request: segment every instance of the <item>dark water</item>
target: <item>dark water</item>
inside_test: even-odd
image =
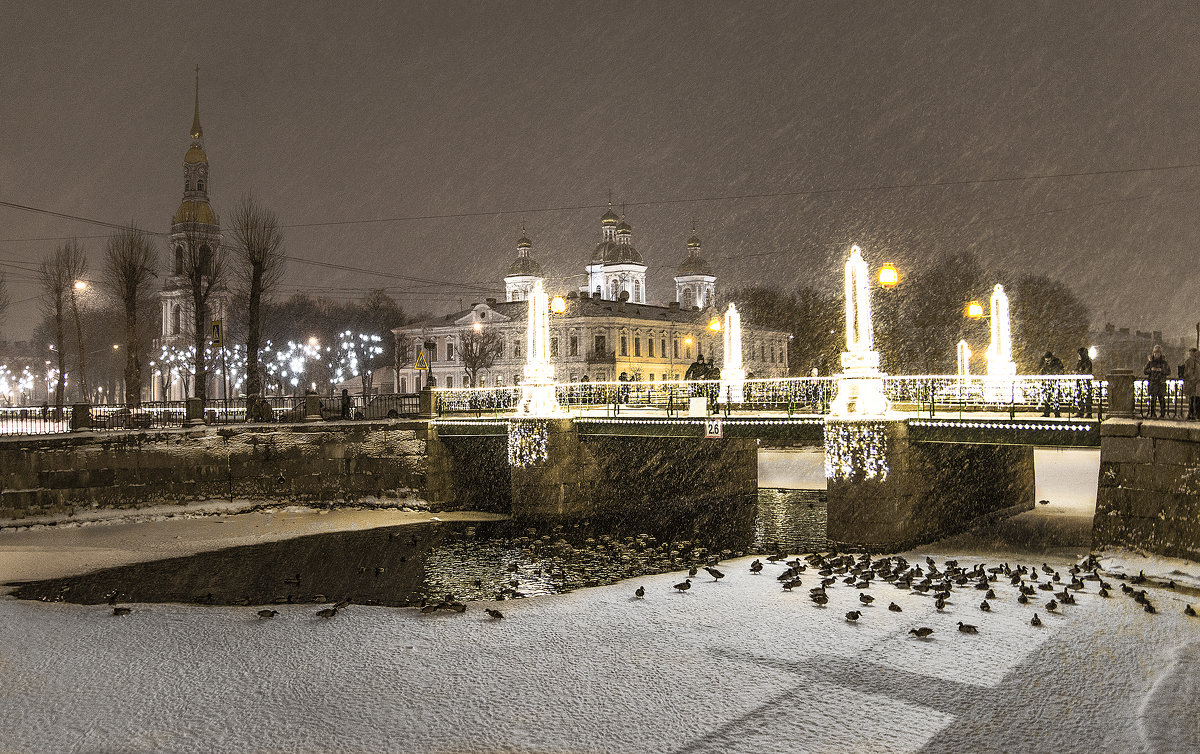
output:
[[[756,499],[719,505],[701,504],[627,512],[621,516],[578,522],[530,521],[438,522],[314,535],[102,570],[78,576],[24,583],[14,592],[18,598],[93,604],[106,601],[260,605],[282,603],[320,603],[348,599],[357,604],[412,605],[446,600],[505,599],[557,593],[779,549],[795,552],[825,549],[826,511],[823,492],[760,490]]]

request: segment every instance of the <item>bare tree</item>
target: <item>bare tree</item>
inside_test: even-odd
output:
[[[262,381],[259,363],[262,335],[262,300],[270,296],[282,278],[286,259],[282,249],[283,236],[274,213],[258,205],[251,195],[245,195],[233,213],[232,230],[235,245],[233,250],[246,287],[248,315],[246,339],[247,353],[246,378],[246,393],[252,400],[262,394]]]
[[[66,365],[65,322],[66,312],[72,293],[75,277],[69,268],[69,259],[78,245],[73,239],[57,249],[51,258],[43,261],[39,269],[39,275],[45,297],[42,303],[48,314],[53,318],[54,328],[54,346],[57,357],[57,383],[55,391],[55,405],[59,415],[63,405],[66,382]]]
[[[193,322],[192,335],[195,348],[193,373],[194,387],[193,395],[203,401],[207,400],[208,380],[205,346],[207,340],[209,323],[209,305],[214,293],[224,286],[227,253],[225,248],[207,229],[209,225],[191,221],[183,223],[182,236],[182,248],[178,255],[180,274],[191,296]]]
[[[124,374],[126,404],[133,406],[140,405],[141,393],[141,364],[140,339],[138,335],[138,323],[139,307],[147,301],[149,284],[155,273],[155,253],[148,234],[140,230],[132,223],[119,230],[108,239],[105,255],[105,282],[122,306],[124,315],[126,356]]]
[[[465,329],[459,336],[459,349],[464,369],[472,386],[477,385],[478,373],[491,368],[499,354],[502,346],[502,338],[497,330],[486,327],[480,324],[478,328],[473,327]]]

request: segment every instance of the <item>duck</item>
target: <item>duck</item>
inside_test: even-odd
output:
[[[424,604],[420,609],[421,614],[430,614],[435,612],[438,610],[438,606],[436,603]]]
[[[1050,612],[1056,611],[1058,604],[1053,598],[1045,604],[1045,608]]]
[[[1156,610],[1150,602],[1146,601],[1144,604],[1144,612],[1151,614],[1155,614]]]
[[[1197,617],[1197,611],[1193,608],[1191,604],[1186,604],[1184,610],[1184,614],[1190,617]]]
[[[963,633],[973,634],[977,634],[978,630],[976,626],[958,621],[958,630]]]
[[[784,591],[790,591],[797,586],[801,586],[802,582],[799,578],[795,578],[784,583],[782,587]]]
[[[694,566],[689,569],[688,574],[689,579],[697,576],[698,572],[698,567]]]
[[[275,617],[278,613],[278,611],[271,609],[258,610],[257,615],[262,619],[269,619]]]
[[[829,602],[829,598],[824,594],[816,594],[811,596],[811,600],[818,606],[824,606]]]
[[[989,588],[985,595],[985,599],[993,600],[996,599],[996,595],[993,589]]]
[[[705,570],[713,577],[714,581],[718,581],[724,577],[724,573],[715,568],[706,566]]]
[[[909,634],[914,635],[922,639],[927,637],[933,633],[934,629],[927,627],[920,627],[918,628],[910,629]]]
[[[751,563],[749,571],[756,574],[761,572],[763,569],[763,565],[760,559],[756,559]]]
[[[986,612],[990,612],[991,608],[989,604],[986,599],[981,602],[979,606],[980,610]]]
[[[680,593],[684,593],[691,588],[691,581],[690,577],[681,582],[677,584],[672,587]]]
[[[1109,598],[1110,594],[1107,588],[1101,587],[1099,591],[1098,590],[1098,595],[1103,598]]]
[[[635,591],[635,598],[640,599],[644,598],[645,594],[645,590],[644,586],[639,586]]]
[[[1028,597],[1024,593],[1018,594],[1017,601],[1018,603],[1023,605],[1029,603]]]
[[[496,609],[486,608],[485,611],[489,617],[495,620],[499,620],[505,618],[502,612]]]
[[[856,610],[847,612],[845,616],[847,621],[852,622],[856,622],[861,616],[861,612]]]
[[[124,616],[130,614],[132,611],[132,609],[127,607],[114,607],[112,611],[112,615],[117,616]]]
[[[859,601],[864,605],[869,605],[875,600],[872,596],[862,593],[860,593],[858,597]]]
[[[902,608],[894,602],[890,602],[888,607],[889,611],[896,612],[902,612]]]
[[[1038,627],[1042,625],[1042,622],[1036,612],[1030,622],[1030,626]]]
[[[936,609],[940,612],[945,608],[946,604],[945,600],[940,597],[939,596],[935,602]]]
[[[327,608],[319,611],[315,614],[319,617],[326,618],[331,618],[337,614],[337,608]]]

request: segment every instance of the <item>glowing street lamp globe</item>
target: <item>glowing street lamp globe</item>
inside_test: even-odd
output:
[[[967,307],[966,314],[967,317],[978,320],[983,317],[984,313],[982,305],[977,302],[970,302]]]
[[[884,288],[891,288],[898,284],[898,271],[892,264],[885,264],[880,268],[879,275],[879,284]]]
[[[555,296],[551,302],[551,311],[556,314],[560,314],[564,313],[567,307],[565,299],[561,296]]]
[[[709,321],[708,325],[708,329],[713,332],[720,332],[722,328],[722,324],[720,318],[714,317]]]

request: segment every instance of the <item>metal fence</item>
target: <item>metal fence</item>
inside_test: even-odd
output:
[[[934,375],[881,377],[883,389],[897,411],[932,416],[940,414],[980,412],[1016,414],[1042,413],[1063,418],[1098,418],[1107,411],[1107,383],[1085,375],[1021,376],[1014,378],[964,377]],[[635,381],[568,383],[555,386],[559,404],[572,413],[602,410],[615,413],[625,410],[661,410],[669,415],[687,408],[690,398],[705,397],[710,411],[779,412],[818,415],[828,414],[838,389],[837,377],[799,377],[795,378],[750,379],[743,382],[741,400],[734,402],[734,389],[716,380],[690,381]],[[519,385],[489,388],[437,388],[435,408],[439,414],[502,414],[513,411],[521,398]]]
[[[1162,418],[1182,420],[1195,417],[1189,416],[1189,397],[1185,394],[1183,380],[1173,379],[1167,381],[1160,392],[1152,397],[1148,380],[1136,380],[1134,388],[1134,414],[1140,418]]]
[[[75,406],[65,405],[60,409],[53,406],[0,407],[0,435],[31,435],[65,433],[74,429],[99,431],[105,430],[154,429],[184,426],[186,419],[187,401],[146,401],[137,406],[118,404],[99,404],[88,406],[86,415],[78,414]],[[308,420],[307,396],[266,396],[248,410],[247,398],[206,400],[203,417],[205,424],[224,425],[245,423],[249,421],[286,423]],[[344,413],[342,397],[319,397],[320,420],[396,419],[416,416],[419,411],[419,395],[414,393],[367,396],[349,396],[349,403]]]

